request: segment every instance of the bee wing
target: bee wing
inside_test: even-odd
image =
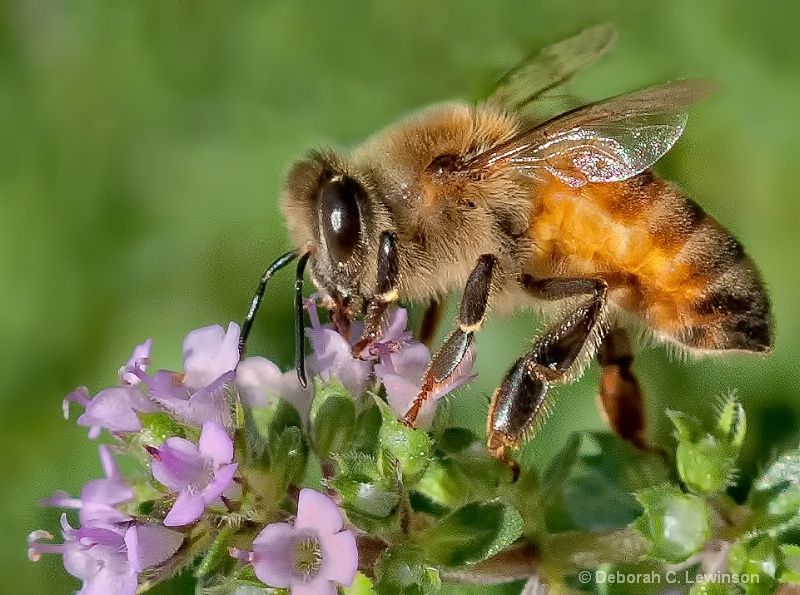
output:
[[[545,170],[573,187],[578,187],[590,182],[614,182],[630,178],[651,166],[673,146],[683,132],[687,117],[685,109],[707,97],[717,86],[708,80],[692,79],[671,82],[616,97],[571,111],[533,128],[526,130],[507,142],[476,156],[465,165],[472,171],[480,170],[502,162],[510,163],[521,172],[535,177]]]
[[[487,101],[510,111],[522,111],[525,106],[538,99],[543,95],[564,84],[579,71],[595,62],[612,44],[616,36],[615,30],[611,24],[602,24],[586,29],[572,37],[546,47],[529,59],[521,63],[502,78]]]

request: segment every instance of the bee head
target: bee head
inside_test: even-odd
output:
[[[310,159],[297,163],[290,172],[282,202],[282,207],[295,246],[301,251],[312,251],[311,274],[316,284],[335,294],[347,297],[367,294],[375,283],[369,281],[369,272],[374,271],[377,254],[377,236],[373,220],[373,204],[368,187],[356,174],[350,173],[341,159],[331,155],[314,154]]]

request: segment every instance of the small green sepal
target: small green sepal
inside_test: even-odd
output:
[[[684,493],[675,487],[667,485],[644,489],[635,493],[636,498],[644,509],[643,514],[631,526],[650,542],[650,549],[648,553],[651,558],[674,564],[681,563],[700,550],[711,537],[711,518],[710,511],[705,501],[700,497]]]

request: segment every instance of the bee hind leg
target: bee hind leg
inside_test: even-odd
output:
[[[592,296],[590,300],[570,310],[564,318],[536,340],[530,350],[515,362],[492,397],[487,423],[488,448],[492,456],[516,468],[508,451],[515,449],[537,429],[546,418],[548,410],[548,391],[551,386],[569,383],[575,379],[602,335],[607,296],[607,284],[601,279],[583,278],[534,280],[526,276],[521,282],[528,291],[539,298],[552,300],[587,294]]]
[[[458,318],[458,327],[448,337],[433,357],[423,377],[421,389],[403,418],[405,424],[413,426],[423,404],[440,388],[446,385],[457,376],[462,363],[473,346],[473,335],[483,324],[491,292],[492,278],[496,261],[495,256],[486,254],[480,257],[467,282],[464,291]]]
[[[619,437],[640,449],[646,449],[646,419],[643,398],[637,379],[632,369],[633,355],[627,331],[621,328],[614,328],[606,334],[599,348],[597,357],[602,368],[598,396],[598,406],[608,425]]]

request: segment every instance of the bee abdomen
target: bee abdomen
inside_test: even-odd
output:
[[[688,265],[683,270],[686,303],[679,309],[682,323],[673,335],[678,342],[696,350],[737,350],[766,353],[771,349],[772,340],[770,306],[766,291],[755,264],[747,255],[742,245],[721,225],[693,201],[686,199],[682,205],[688,233],[685,242],[677,253],[676,265]]]

